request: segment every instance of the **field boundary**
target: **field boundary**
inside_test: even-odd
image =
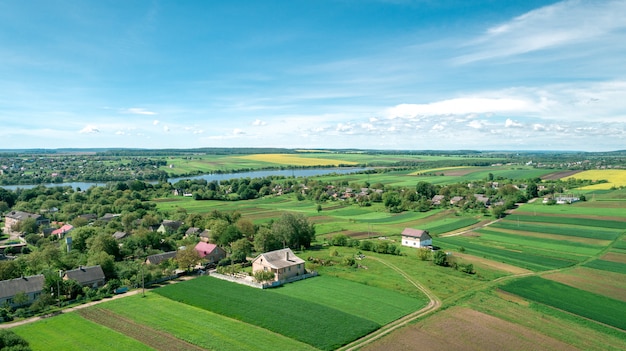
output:
[[[105,309],[95,307],[87,309],[82,309],[77,312],[80,316],[139,341],[144,344],[159,351],[181,351],[185,350],[198,351],[205,351],[205,349],[177,338],[170,334],[142,324],[137,323],[127,318]]]
[[[433,312],[440,308],[442,304],[440,299],[420,283],[415,281],[412,277],[402,270],[394,265],[379,258],[368,256],[368,258],[375,260],[387,266],[401,275],[414,286],[428,297],[429,302],[425,307],[388,324],[367,335],[337,349],[343,351],[352,351],[361,348],[366,345],[411,322],[414,320],[424,316]]]

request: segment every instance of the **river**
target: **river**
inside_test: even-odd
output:
[[[246,172],[234,173],[208,174],[195,176],[170,178],[167,182],[174,184],[180,180],[191,179],[203,179],[208,182],[215,181],[219,181],[243,178],[261,178],[271,176],[298,177],[306,177],[333,174],[346,174],[360,172],[369,168],[356,168],[316,168],[304,169],[282,170],[263,170]],[[47,187],[58,186],[70,186],[75,189],[85,190],[93,186],[104,186],[109,182],[68,182],[66,183],[58,183],[40,184]],[[34,188],[39,185],[0,185],[0,187],[9,190],[16,190],[17,188],[26,189]]]

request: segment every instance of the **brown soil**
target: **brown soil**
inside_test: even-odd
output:
[[[93,307],[95,308],[80,309],[78,312],[82,317],[131,337],[156,350],[168,351],[172,350],[177,351],[189,350],[198,351],[206,350],[177,338],[169,334],[135,322],[108,310]]]
[[[543,180],[557,180],[566,177],[570,177],[582,171],[578,170],[572,170],[570,171],[561,171],[548,174],[544,175],[540,178]]]
[[[525,350],[576,350],[571,346],[525,327],[473,310],[461,307],[454,307],[435,315],[417,324],[401,329],[378,341],[362,349],[365,350],[382,350],[386,351],[407,350]]]
[[[496,295],[504,300],[512,302],[522,306],[528,306],[530,305],[529,301],[517,295],[498,289],[495,292]]]
[[[480,265],[490,268],[502,271],[509,272],[513,274],[520,274],[529,273],[532,271],[504,263],[499,262],[476,256],[455,252],[453,256],[457,257],[461,259],[470,263],[474,263]]]
[[[623,254],[614,252],[610,252],[601,257],[601,259],[614,262],[625,263],[626,265],[626,254]]]
[[[477,171],[478,170],[473,168],[471,169],[456,169],[444,170],[440,172],[438,171],[434,173],[442,173],[446,176],[464,176],[473,173]]]
[[[573,287],[603,295],[626,302],[626,282],[623,278],[623,274],[598,270],[582,267],[580,267],[573,270],[564,272],[559,272],[546,275],[544,277]]]

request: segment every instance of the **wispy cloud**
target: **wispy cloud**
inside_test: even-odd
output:
[[[387,118],[416,118],[420,116],[447,115],[458,115],[476,113],[511,112],[514,111],[527,111],[533,108],[532,102],[523,99],[505,98],[494,98],[473,97],[469,98],[457,98],[429,103],[423,104],[401,104],[391,108],[386,111]]]
[[[99,133],[100,131],[98,128],[98,127],[92,125],[88,125],[79,131],[79,133],[84,134],[90,134]]]
[[[536,51],[593,41],[608,34],[622,30],[626,27],[626,2],[621,0],[607,1],[575,0],[567,0],[528,12],[505,23],[490,28],[480,37],[468,43],[469,53],[456,58],[455,62],[461,64],[528,53]]]
[[[123,111],[126,113],[141,115],[155,115],[158,113],[142,108],[129,108]]]
[[[263,121],[259,119],[257,119],[251,124],[254,126],[263,126],[267,125],[267,122]]]

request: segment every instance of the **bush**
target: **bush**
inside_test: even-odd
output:
[[[24,351],[31,350],[27,341],[13,332],[7,329],[2,329],[0,332],[0,350]]]
[[[442,250],[437,250],[433,255],[433,261],[436,265],[443,266],[447,266],[448,264],[448,258],[446,253]]]

